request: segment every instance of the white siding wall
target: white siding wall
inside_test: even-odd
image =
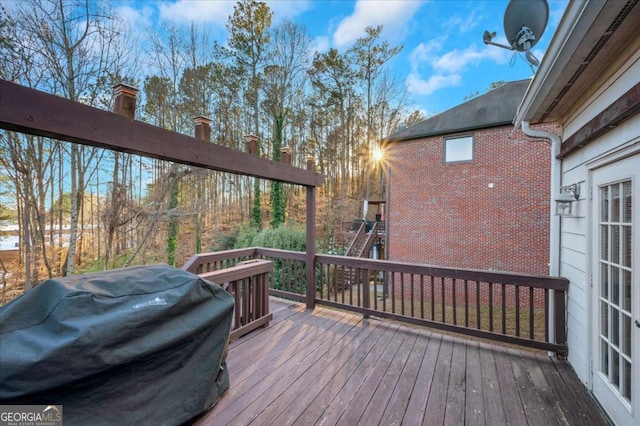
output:
[[[568,332],[569,360],[581,380],[586,383],[589,379],[590,339],[589,333],[590,305],[590,290],[588,285],[590,265],[588,246],[591,240],[589,225],[591,223],[589,194],[590,162],[603,157],[623,147],[636,143],[640,144],[640,116],[636,115],[622,124],[563,160],[562,169],[562,185],[579,183],[581,187],[580,200],[574,206],[574,217],[562,218],[560,245],[560,275],[570,279],[568,307]],[[592,98],[588,100],[577,114],[564,124],[564,139],[569,137],[595,116],[621,96],[638,82],[640,71],[640,61],[637,55]]]

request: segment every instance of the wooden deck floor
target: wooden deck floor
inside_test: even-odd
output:
[[[287,424],[306,425],[442,425],[568,425],[607,424],[592,400],[567,363],[551,359],[544,354],[506,348],[402,326],[322,307],[309,311],[302,305],[272,299],[271,308],[275,319],[268,328],[259,330],[231,344],[227,360],[232,386],[214,408],[197,421],[197,425],[283,425]]]

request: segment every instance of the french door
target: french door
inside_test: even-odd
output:
[[[594,171],[592,175],[591,234],[592,313],[591,317],[592,347],[593,393],[617,425],[640,425],[640,294],[640,153],[632,156]]]

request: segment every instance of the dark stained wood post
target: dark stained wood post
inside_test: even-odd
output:
[[[315,216],[316,212],[315,197],[315,186],[307,186],[306,189],[306,285],[306,308],[313,309],[315,305],[316,292],[315,269],[315,245],[316,241],[315,228]],[[315,170],[313,158],[309,157],[307,160],[307,170]]]
[[[307,170],[315,170],[315,159],[313,156],[309,156],[306,160],[306,166]]]
[[[566,290],[554,290],[555,294],[554,300],[555,330],[555,343],[561,345],[565,348],[562,352],[556,352],[556,357],[563,359],[566,359],[567,355],[566,351],[567,345],[566,320],[566,302],[567,294]]]
[[[122,83],[113,86],[115,96],[114,101],[113,112],[119,115],[126,117],[130,119],[134,119],[136,106],[136,97],[138,90],[135,88]]]
[[[208,117],[202,116],[197,116],[193,118],[195,127],[194,134],[195,138],[207,142],[211,142],[211,129],[210,127],[211,121]]]
[[[281,147],[281,152],[280,161],[283,163],[291,165],[292,163],[292,149],[288,147],[283,147],[282,149]]]
[[[250,154],[253,155],[258,155],[258,137],[254,135],[250,134],[248,134],[244,136],[245,148],[245,152]]]

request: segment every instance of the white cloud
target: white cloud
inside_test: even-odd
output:
[[[310,49],[312,52],[317,51],[322,53],[328,51],[330,47],[330,42],[328,37],[324,36],[318,36],[312,41],[311,45],[311,49]]]
[[[465,69],[469,63],[476,64],[485,57],[485,52],[477,50],[476,46],[472,46],[462,51],[456,49],[448,52],[441,56],[433,59],[431,65],[435,71],[442,73],[458,73]]]
[[[266,0],[267,4],[273,13],[274,19],[288,18],[292,19],[308,10],[312,4],[311,0]]]
[[[333,36],[333,43],[337,48],[348,46],[364,35],[364,29],[368,26],[372,26],[383,25],[384,38],[388,40],[395,41],[402,40],[406,32],[407,24],[422,4],[422,1],[414,0],[357,0],[355,5],[353,14],[343,19],[338,26]]]
[[[176,0],[157,3],[160,16],[161,19],[178,23],[188,23],[192,22],[201,23],[211,23],[223,29],[229,18],[233,13],[233,9],[238,0],[217,0],[213,1],[197,0]],[[305,0],[288,1],[280,0],[267,0],[266,2],[272,12],[275,19],[288,18],[292,19],[308,10],[311,5],[311,0]]]
[[[478,9],[473,9],[465,16],[458,15],[454,15],[444,22],[442,26],[447,31],[454,31],[460,33],[466,33],[475,28],[478,24],[480,20],[478,16]]]
[[[146,28],[152,25],[153,9],[147,6],[135,9],[129,6],[123,5],[115,8],[116,12],[132,29],[136,29],[140,32],[146,31]]]
[[[430,40],[428,43],[421,43],[413,49],[410,55],[410,60],[413,70],[420,66],[421,63],[425,62],[429,62],[433,55],[442,49],[442,45],[444,40],[442,38]]]
[[[166,2],[158,3],[158,8],[161,19],[177,23],[188,23],[192,22],[199,23],[210,23],[224,28],[229,16],[233,13],[233,8],[237,1],[226,0],[206,1],[182,0],[178,0],[174,2]]]
[[[416,95],[429,95],[441,89],[460,85],[462,81],[462,75],[471,67],[476,66],[482,61],[487,60],[505,64],[513,54],[513,52],[493,46],[486,46],[478,47],[475,43],[463,50],[456,49],[441,53],[446,38],[432,40],[427,43],[422,43],[415,48],[410,55],[411,71],[406,80],[407,88]],[[423,77],[430,74],[429,78]]]
[[[460,84],[461,80],[461,76],[456,74],[452,75],[433,75],[427,80],[423,79],[420,75],[412,71],[408,76],[406,82],[407,86],[411,93],[418,95],[429,95],[443,88],[456,86]]]

